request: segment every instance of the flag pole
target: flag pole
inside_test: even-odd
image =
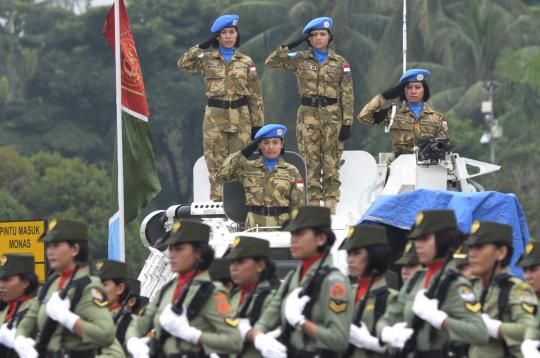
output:
[[[115,73],[116,95],[116,113],[117,135],[117,173],[119,221],[118,242],[119,255],[118,260],[125,262],[125,245],[124,192],[123,153],[122,126],[122,99],[121,76],[120,20],[120,0],[115,0],[114,5],[115,46]]]
[[[405,73],[407,69],[407,0],[403,0],[403,27],[402,42],[403,64],[403,73]]]

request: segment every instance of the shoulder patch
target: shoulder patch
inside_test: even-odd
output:
[[[227,300],[228,298],[228,296],[224,293],[219,293],[215,294],[212,298],[213,300],[220,301]]]
[[[103,293],[99,289],[95,288],[91,288],[90,291],[92,295],[92,302],[97,306],[101,308],[104,307],[108,306],[108,302]]]
[[[333,284],[330,289],[330,297],[334,299],[341,299],[345,298],[346,294],[346,290],[344,285],[343,284],[338,282],[338,283]]]
[[[535,314],[536,312],[536,305],[525,302],[522,302],[521,305],[522,308],[526,313],[531,314]]]
[[[476,313],[480,311],[482,307],[480,302],[470,303],[472,302],[465,302],[465,308],[469,311],[473,313]]]
[[[239,324],[240,320],[239,318],[233,319],[234,318],[225,317],[224,319],[225,323],[232,327],[237,327]]]
[[[458,288],[458,292],[461,298],[466,302],[476,302],[477,300],[476,296],[473,290],[467,285],[460,285]]]
[[[296,57],[297,56],[297,52],[289,52],[287,55],[290,57]]]
[[[256,71],[256,66],[253,62],[251,65],[250,63],[250,71]]]
[[[203,58],[205,54],[203,53],[205,52],[198,54],[197,57],[199,58]]]
[[[348,306],[348,303],[345,301],[330,299],[329,302],[329,307],[333,312],[337,313],[341,313],[346,311]]]
[[[216,308],[217,313],[221,315],[222,316],[224,316],[228,314],[232,311],[231,308],[227,295],[224,293],[217,293],[211,298],[215,301],[217,301]]]

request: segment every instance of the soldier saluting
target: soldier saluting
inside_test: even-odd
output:
[[[238,29],[239,15],[229,14],[217,18],[211,28],[212,36],[207,40],[189,49],[178,62],[178,66],[181,70],[191,73],[202,73],[205,84],[205,90],[208,101],[205,111],[203,126],[203,143],[205,160],[209,171],[211,188],[210,198],[214,201],[222,201],[222,189],[221,182],[214,177],[219,166],[229,154],[241,150],[264,124],[263,101],[255,64],[250,57],[238,51],[240,40]],[[211,46],[217,49],[211,51],[204,51]]]
[[[413,153],[413,149],[419,138],[432,137],[444,139],[448,137],[448,126],[446,120],[441,113],[426,103],[430,96],[430,90],[427,82],[430,72],[424,69],[412,69],[405,72],[397,85],[377,95],[364,106],[358,116],[359,121],[369,125],[386,125],[391,134],[393,150],[397,155]],[[397,108],[393,116],[392,106],[389,106],[389,101],[398,97],[404,102]]]

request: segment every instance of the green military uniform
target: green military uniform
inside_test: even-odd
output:
[[[160,354],[165,355],[177,354],[224,353],[234,354],[239,353],[242,348],[242,341],[236,327],[238,322],[233,319],[234,311],[231,307],[228,298],[228,293],[221,283],[211,280],[208,270],[204,270],[197,273],[188,289],[187,284],[183,288],[187,293],[183,302],[189,311],[198,305],[198,311],[194,317],[188,317],[190,325],[203,332],[198,346],[170,335],[163,344]],[[160,323],[160,316],[166,307],[173,302],[178,281],[174,278],[157,293],[146,308],[144,314],[133,319],[126,333],[126,343],[132,337],[144,337],[153,329],[158,342],[164,331]],[[207,243],[209,239],[210,229],[207,225],[188,221],[176,221],[173,225],[172,233],[163,243],[163,245],[171,245],[196,242],[201,243]],[[210,289],[206,295],[200,296],[199,290],[204,287]]]
[[[0,280],[8,278],[11,276],[20,275],[34,274],[35,266],[34,258],[32,255],[12,254],[5,254],[0,257]],[[23,294],[11,302],[5,302],[6,306],[0,310],[0,325],[6,325],[12,329],[16,329],[21,320],[35,300],[29,294]],[[12,349],[8,349],[5,344],[0,343],[0,357],[16,357],[16,353]],[[0,331],[0,342],[2,342],[9,337],[1,337],[2,333]]]
[[[70,331],[60,324],[57,324],[47,345],[47,352],[63,352],[68,357],[78,357],[91,352],[96,352],[99,348],[112,346],[114,339],[114,324],[107,307],[108,305],[105,290],[99,278],[90,275],[90,268],[78,263],[72,283],[67,292],[67,296],[73,305],[74,298],[78,287],[83,287],[80,298],[75,308],[70,310],[83,320],[82,331],[82,337]],[[44,334],[43,330],[49,318],[46,311],[47,302],[54,293],[60,290],[60,282],[64,283],[62,290],[66,288],[67,282],[61,274],[52,274],[42,288],[39,295],[40,300],[34,302],[17,328],[17,335],[29,337],[36,337],[38,343],[40,335]],[[78,222],[69,220],[60,220],[52,219],[49,224],[47,234],[40,239],[47,243],[68,241],[83,242],[87,241],[87,225]]]
[[[390,327],[399,322],[406,322],[408,327],[417,329],[411,338],[413,352],[425,356],[440,356],[449,353],[445,350],[460,346],[461,354],[464,345],[485,345],[489,337],[486,328],[479,313],[480,305],[468,280],[463,277],[456,271],[448,268],[441,270],[443,263],[435,263],[429,267],[420,271],[402,287],[394,304],[388,306],[384,315],[377,324],[377,331],[380,338],[385,327]],[[428,234],[444,230],[458,229],[453,211],[449,210],[432,210],[418,213],[414,229],[409,236],[410,239],[416,239]],[[419,291],[425,289],[430,290],[431,286],[437,284],[434,297],[439,300],[438,309],[446,314],[447,330],[436,329],[429,322],[422,320],[422,324],[415,327],[420,318],[413,310],[413,305]]]
[[[267,278],[258,282],[249,293],[243,291],[239,287],[232,291],[230,295],[231,304],[237,313],[238,319],[247,318],[252,326],[257,322],[261,315],[267,308],[275,295],[276,289]],[[264,257],[268,258],[270,253],[269,244],[267,240],[254,237],[240,236],[234,240],[224,258],[229,261],[247,258],[260,258]],[[253,358],[262,357],[259,351],[250,343],[245,342],[242,352],[235,357]]]
[[[356,306],[352,324],[358,326],[362,324],[366,325],[371,335],[376,336],[376,324],[386,309],[386,305],[392,305],[397,298],[397,291],[388,288],[383,271],[373,278],[373,283],[369,287],[370,277],[366,277],[355,279],[352,285],[352,291],[356,300]],[[377,225],[358,224],[349,229],[347,236],[338,249],[348,251],[378,245],[388,245],[385,228]],[[357,347],[351,343],[348,350],[348,357],[360,358],[369,357],[384,357],[385,354],[362,348]],[[361,318],[358,315],[362,304],[364,306]]]
[[[496,273],[489,285],[486,298],[481,311],[491,318],[502,322],[499,329],[502,334],[502,338],[490,338],[489,344],[479,347],[470,347],[469,356],[473,358],[492,357],[522,357],[520,346],[524,338],[526,329],[534,323],[534,315],[536,311],[537,299],[531,287],[518,278],[510,274],[509,270],[505,269]],[[495,243],[506,243],[512,246],[512,230],[510,226],[492,222],[475,221],[471,228],[471,234],[466,243],[470,246],[474,246]],[[471,282],[478,296],[482,293],[484,286],[480,278],[472,278]]]
[[[237,180],[241,181],[245,191],[247,206],[276,208],[277,209],[281,208],[284,212],[278,215],[260,215],[249,210],[246,220],[246,227],[263,226],[281,226],[282,223],[289,218],[289,210],[303,204],[303,180],[297,168],[294,165],[287,163],[282,157],[272,171],[268,171],[263,162],[262,156],[255,160],[248,160],[241,152],[237,152],[227,158],[215,176],[224,181]]]
[[[283,332],[281,338],[288,348],[290,357],[303,351],[309,354],[330,352],[336,355],[344,351],[348,345],[349,328],[353,312],[353,301],[348,278],[334,267],[331,256],[319,258],[303,275],[301,266],[287,274],[282,284],[254,328],[267,332],[283,326],[285,331],[292,329],[288,338]],[[311,298],[309,303],[313,305],[311,316],[305,318],[317,324],[316,339],[309,338],[301,328],[293,328],[288,325],[285,316],[285,303],[292,291],[298,287],[302,287],[311,281],[321,263],[326,273],[320,282],[320,287]],[[296,231],[304,228],[323,227],[330,227],[330,210],[324,207],[299,207],[299,209],[292,212],[290,221],[284,229],[288,231]]]
[[[280,47],[266,59],[266,65],[272,68],[278,68],[294,72],[297,78],[299,94],[303,99],[297,114],[297,137],[299,150],[306,163],[308,171],[308,194],[310,202],[315,205],[319,205],[320,200],[325,200],[325,205],[335,210],[335,206],[340,197],[340,177],[339,172],[343,143],[338,138],[341,126],[351,126],[353,118],[354,99],[352,77],[348,61],[329,48],[327,59],[320,65],[311,50],[294,52],[290,52],[284,47]]]
[[[447,122],[442,113],[431,107],[428,103],[424,103],[424,107],[418,119],[409,108],[405,102],[397,108],[395,117],[391,127],[391,134],[393,149],[394,152],[402,154],[413,153],[413,148],[418,140],[425,137],[448,138],[448,127]],[[379,121],[375,119],[375,112],[385,109],[389,104],[380,93],[364,106],[358,116],[358,120],[363,123],[370,125],[383,125],[388,126],[391,119],[391,110],[387,113],[383,120]]]
[[[209,105],[206,106],[203,125],[203,140],[204,154],[210,176],[211,190],[211,199],[215,201],[221,201],[222,191],[220,181],[214,177],[220,165],[228,155],[240,150],[250,142],[250,134],[253,127],[262,127],[264,122],[262,94],[254,62],[250,57],[236,50],[229,63],[224,58],[218,50],[205,51],[197,45],[188,50],[178,62],[178,66],[181,70],[191,73],[202,73],[205,84],[206,94],[209,99]]]

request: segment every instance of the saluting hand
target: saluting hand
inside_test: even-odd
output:
[[[213,33],[208,39],[198,45],[199,48],[201,49],[205,49],[209,48],[212,44],[213,41],[217,38],[218,34],[214,33]]]
[[[285,45],[284,45],[287,49],[291,50],[293,49],[309,38],[309,34],[304,34],[302,35],[290,43]]]
[[[395,86],[388,89],[383,92],[382,91],[382,96],[387,100],[392,99],[398,97],[402,94],[404,90],[407,85],[407,82],[401,82]]]

